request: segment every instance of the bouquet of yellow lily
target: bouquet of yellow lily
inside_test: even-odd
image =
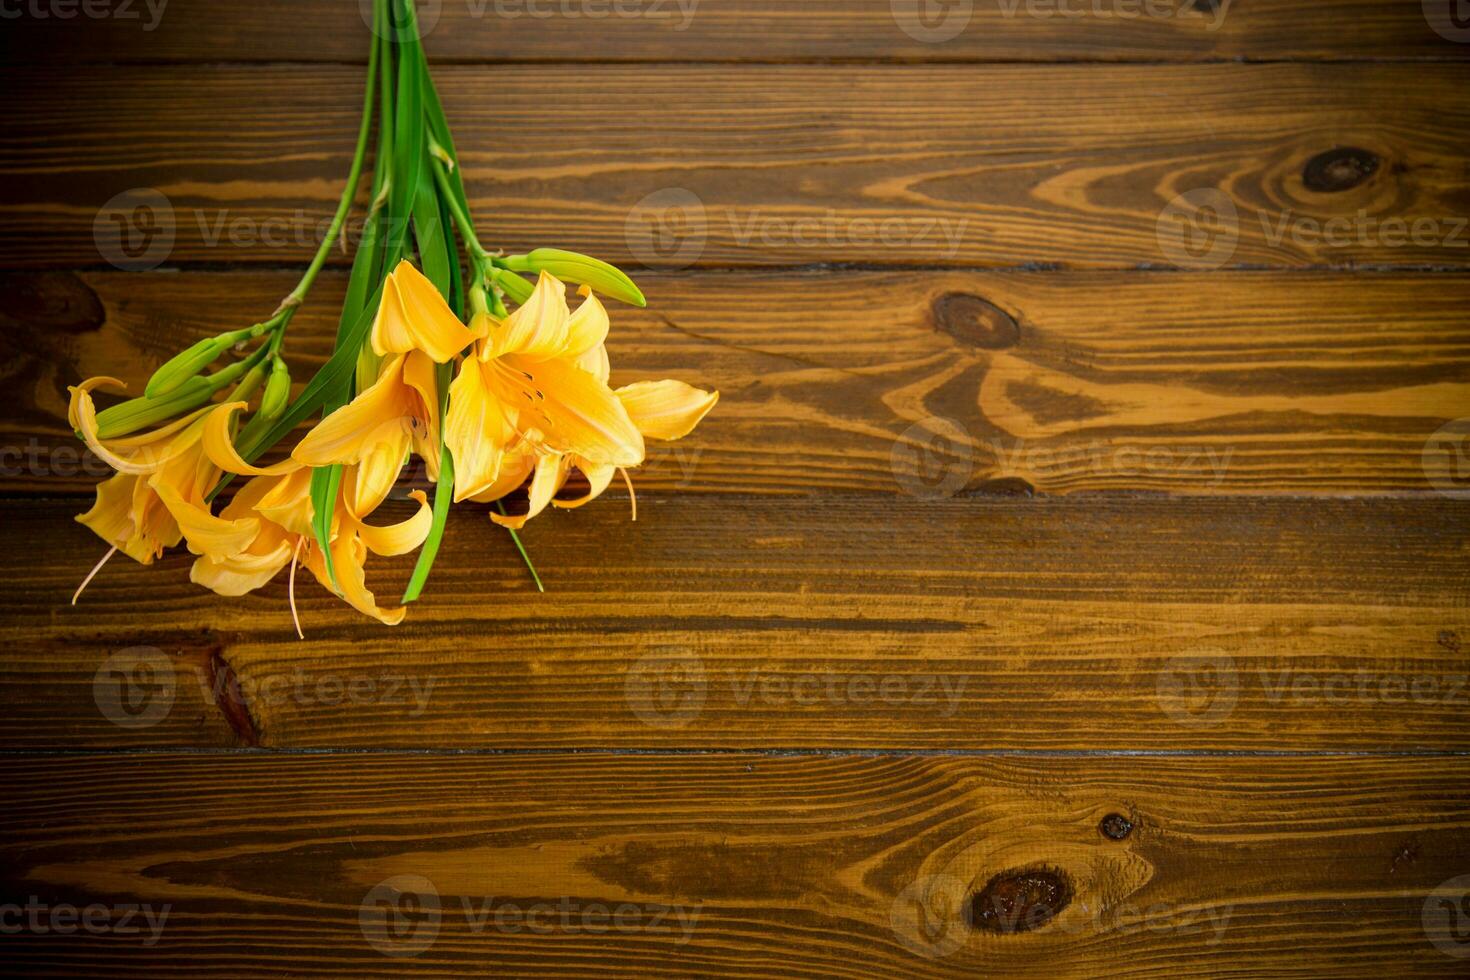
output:
[[[70,423],[89,448],[117,472],[98,486],[95,505],[77,518],[111,546],[72,601],[117,551],[147,565],[181,542],[196,556],[190,578],[223,596],[239,596],[262,587],[290,565],[288,595],[299,636],[294,586],[298,565],[360,612],[392,625],[425,588],[453,502],[494,503],[491,519],[507,529],[530,568],[516,531],[549,506],[575,508],[594,500],[620,472],[633,493],[628,471],[644,463],[646,439],[673,440],[687,435],[714,406],[719,396],[671,379],[609,387],[608,314],[596,293],[637,307],[646,304],[637,286],[617,268],[584,255],[550,248],[510,257],[488,251],[476,235],[452,140],[419,37],[412,0],[374,0],[374,33],[357,142],[349,177],[326,235],[298,285],[265,321],[200,341],[159,367],[140,396],[98,412],[92,394],[98,387],[126,387],[114,377],[91,378],[71,388]],[[331,357],[295,396],[283,349],[286,334],[354,205],[375,128],[377,137],[370,198]],[[365,584],[366,558],[415,552],[420,555],[400,605],[384,609]],[[370,521],[415,454],[422,459],[435,494],[412,491],[417,513],[388,527]],[[321,418],[280,464],[255,465],[269,451],[317,415]],[[509,513],[504,500],[525,488],[525,512]],[[223,492],[236,477],[249,477],[219,509]],[[565,282],[579,284],[579,306],[571,310]]]

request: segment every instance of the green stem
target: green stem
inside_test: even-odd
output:
[[[286,298],[278,315],[284,317],[280,325],[282,331],[306,296],[341,231],[358,191],[372,127],[372,106],[377,87],[379,63],[379,46],[376,42],[371,47],[358,137],[348,178],[329,228],[312,261],[296,287]]]
[[[507,528],[512,539],[530,573],[539,592],[544,594],[546,590],[516,530]],[[502,501],[496,501],[496,505],[502,516],[508,516],[508,513]]]
[[[460,205],[451,187],[443,158],[448,153],[436,143],[431,143],[430,152],[433,174],[442,198],[448,207],[468,248],[477,279],[482,278],[484,274],[483,267],[491,261],[491,257],[481,244],[475,233],[472,220]]]

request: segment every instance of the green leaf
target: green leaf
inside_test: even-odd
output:
[[[379,247],[379,219],[377,214],[370,214],[364,225],[363,236],[357,248],[352,265],[348,287],[339,321],[337,340],[339,344],[362,313],[368,296],[374,282],[381,281],[385,271],[378,269]]]
[[[433,164],[427,161],[419,174],[419,185],[414,204],[413,221],[422,272],[447,299],[450,293],[451,278],[450,265],[451,261],[444,219],[429,168]]]
[[[389,203],[388,255],[384,270],[389,273],[406,251],[412,209],[418,191],[420,172],[425,160],[425,124],[422,92],[425,75],[423,52],[418,39],[411,31],[398,46],[397,85],[395,99],[393,159]],[[401,15],[400,23],[412,25],[414,16],[413,0],[394,0]]]
[[[434,496],[431,529],[420,551],[419,557],[409,584],[402,599],[403,604],[414,602],[420,597],[438,553],[453,500],[455,475],[452,455],[446,445],[441,448],[440,473]]]
[[[453,458],[447,445],[441,442],[440,472],[435,491],[431,528],[423,546],[409,584],[402,600],[405,604],[415,601],[420,597],[437,555],[453,500],[455,475]],[[436,377],[439,393],[439,432],[443,432],[444,417],[447,409],[449,388],[453,373],[453,364],[444,364],[436,367]]]
[[[331,466],[314,468],[311,475],[310,495],[313,509],[312,526],[315,538],[322,552],[329,579],[334,589],[338,589],[330,540],[332,519],[335,512],[335,506],[341,483],[343,468],[339,463]]]
[[[470,213],[462,175],[457,163],[457,154],[449,126],[425,59],[420,59],[423,66],[421,91],[424,111],[432,138],[456,164],[449,168],[447,177],[452,197],[460,213],[466,215]]]

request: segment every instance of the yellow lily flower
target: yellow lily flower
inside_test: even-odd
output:
[[[435,365],[449,360],[474,342],[475,337],[458,319],[432,284],[406,260],[388,277],[370,338],[374,353],[387,359],[381,363],[376,382],[322,421],[299,443],[291,455],[298,463],[313,467],[347,464],[359,467],[351,506],[357,514],[371,513],[385,498],[396,481],[411,448],[426,461],[431,478],[436,476],[439,458],[438,399]]]
[[[573,315],[565,299],[565,285],[544,271],[531,297],[504,321],[485,315],[478,316],[473,327],[481,337],[472,356],[466,358],[451,388],[444,438],[456,462],[456,497],[459,501],[483,494],[499,480],[506,457],[521,454],[575,454],[601,464],[636,466],[644,459],[643,439],[620,402],[596,372],[605,355],[600,352],[609,327],[606,311],[584,286],[584,302]]]
[[[221,474],[206,452],[205,433],[211,417],[228,406],[205,406],[155,430],[119,439],[100,439],[92,391],[102,385],[126,387],[115,378],[91,378],[70,389],[69,420],[92,451],[119,472],[98,486],[95,507],[76,518],[113,546],[143,564],[151,564],[167,549],[186,539],[196,554],[208,547],[223,548],[253,533],[253,527],[233,525],[213,517],[204,499]]]
[[[632,484],[626,469],[608,464],[593,463],[574,454],[522,454],[504,468],[498,484],[475,498],[476,502],[494,502],[518,488],[527,476],[531,477],[528,493],[528,509],[525,514],[504,516],[492,512],[491,519],[497,524],[518,530],[549,505],[562,509],[576,509],[598,498],[611,483],[616,472],[622,472],[632,495]],[[674,379],[655,382],[639,382],[614,391],[645,440],[673,441],[686,436],[716,406],[719,392],[706,392]],[[558,496],[574,468],[581,472],[588,484],[587,493],[571,499]],[[634,497],[633,512],[636,521],[636,501]]]
[[[330,592],[333,588],[311,525],[310,470],[298,468],[284,474],[265,472],[248,482],[220,514],[224,520],[255,523],[258,531],[239,549],[207,553],[195,560],[190,579],[224,596],[241,596],[268,583],[290,562],[289,600],[298,635],[302,634],[295,602],[295,568],[303,563]],[[347,503],[355,494],[356,468],[347,469],[335,506],[330,542],[341,597],[355,609],[386,624],[395,626],[404,619],[406,608],[382,609],[365,584],[365,564],[368,553],[384,556],[401,555],[421,547],[432,525],[432,508],[421,490],[410,494],[420,508],[409,520],[386,528],[367,524]]]
[[[615,391],[608,386],[610,367],[604,344],[610,326],[606,310],[585,285],[579,292],[584,301],[574,314],[567,305],[564,284],[544,271],[531,298],[504,320],[480,316],[474,325],[481,339],[452,384],[444,437],[456,463],[456,500],[494,501],[513,491],[530,477],[528,513],[514,517],[491,514],[496,523],[518,529],[548,506],[576,507],[595,499],[610,483],[615,472],[642,464],[646,438],[673,440],[689,433],[716,404],[719,393],[703,391],[677,381],[642,382]],[[573,501],[555,499],[575,467],[589,482],[589,493]]]
[[[151,564],[168,548],[178,544],[182,536],[176,521],[147,482],[134,474],[118,473],[98,484],[95,503],[90,510],[76,517],[77,522],[87,526],[111,547],[106,557],[117,551],[121,551],[141,564]],[[73,598],[73,603],[91,579],[89,575]]]

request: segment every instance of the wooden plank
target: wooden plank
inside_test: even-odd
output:
[[[148,569],[120,559],[103,570],[76,608],[68,598],[104,548],[71,519],[73,501],[0,503],[8,544],[1,556],[0,746],[16,748],[259,745],[274,747],[706,748],[787,747],[1072,750],[1429,750],[1470,748],[1470,550],[1470,504],[1462,500],[960,499],[938,502],[863,496],[778,499],[645,497],[634,525],[617,493],[591,507],[536,520],[524,536],[550,591],[537,596],[508,539],[473,507],[455,511],[428,593],[397,630],[361,618],[309,579],[296,585],[306,641],[295,640],[283,576],[254,596],[227,601],[188,583],[187,555]],[[384,597],[400,594],[412,560],[374,560],[368,582]]]
[[[1223,3],[1023,0],[953,4],[925,17],[913,0],[841,0],[796,4],[775,0],[438,0],[420,5],[428,51],[437,62],[569,61],[978,60],[1014,61],[1272,59],[1458,59],[1467,55],[1445,11],[1389,0],[1227,0]],[[369,36],[359,0],[260,0],[245,7],[138,3],[93,5],[107,16],[59,15],[47,4],[20,5],[5,29],[12,63],[211,61],[363,61]]]
[[[437,77],[460,147],[470,195],[488,243],[514,250],[555,243],[635,267],[788,265],[832,262],[1010,267],[1034,262],[1079,267],[1353,265],[1463,267],[1470,261],[1470,175],[1465,171],[1463,134],[1470,126],[1470,95],[1458,65],[1216,64],[1121,66],[589,66],[548,76],[519,66],[443,67]],[[105,73],[39,70],[15,72],[9,97],[28,109],[24,121],[0,134],[0,262],[12,267],[305,261],[336,198],[356,127],[362,71],[354,66],[115,67]],[[140,188],[162,197],[115,197]]]
[[[652,303],[647,311],[616,308],[611,347],[617,383],[667,375],[722,390],[721,406],[689,440],[655,447],[638,485],[648,491],[785,495],[816,490],[901,494],[1031,487],[1048,495],[1108,489],[1212,494],[1369,493],[1447,489],[1460,485],[1453,445],[1431,438],[1450,421],[1470,414],[1470,278],[1459,274],[1145,273],[956,272],[704,273],[642,277]],[[10,397],[0,411],[0,488],[14,493],[86,493],[108,471],[97,458],[83,455],[65,420],[68,384],[109,373],[140,383],[175,351],[233,324],[256,322],[296,281],[292,272],[13,274],[0,279],[0,323]],[[328,274],[294,326],[288,352],[301,383],[327,356],[345,275]]]
[[[7,921],[6,960],[25,975],[190,976],[587,976],[847,977],[1438,977],[1463,976],[1467,945],[1449,929],[1470,860],[1466,759],[1288,758],[1071,759],[682,757],[247,756],[6,757],[0,767],[13,796],[0,855],[0,889],[20,910]],[[1001,901],[1016,878],[1034,883],[1033,900],[1011,907]],[[68,934],[65,906],[95,911]]]

